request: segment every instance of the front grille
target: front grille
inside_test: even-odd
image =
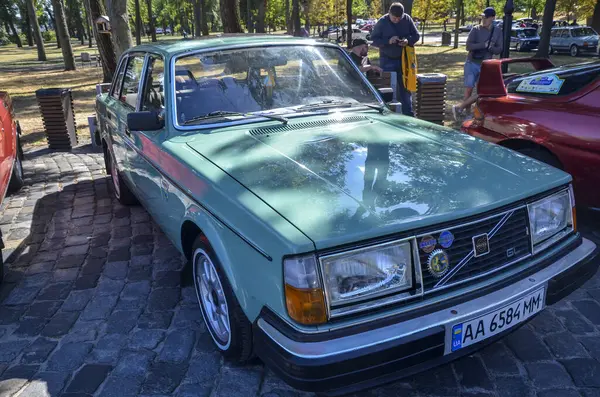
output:
[[[448,271],[436,277],[429,269],[428,261],[432,253],[419,249],[424,293],[483,276],[520,260],[531,254],[530,238],[528,231],[529,222],[526,208],[520,208],[515,210],[499,214],[483,220],[474,222],[470,224],[447,229],[453,234],[454,240],[451,246],[447,248],[441,247],[439,241],[441,232],[420,236],[417,240],[417,245],[425,238],[432,242],[430,235],[436,242],[433,253],[441,249],[448,255],[449,261]],[[497,230],[489,240],[489,253],[482,256],[473,257],[473,237],[486,233],[491,234],[496,226]],[[456,267],[461,263],[460,269]],[[431,246],[426,250],[431,251]],[[502,219],[504,223],[500,226]]]

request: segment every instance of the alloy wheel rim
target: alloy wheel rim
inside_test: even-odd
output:
[[[115,162],[113,158],[111,158],[111,175],[115,192],[116,197],[119,198],[120,196],[120,187],[119,182],[118,173]]]
[[[231,333],[227,301],[226,300],[224,290],[214,265],[204,250],[198,249],[194,255],[194,278],[197,296],[202,310],[203,316],[213,339],[219,348],[224,350],[229,347],[231,339]]]
[[[571,54],[572,56],[576,56],[577,54],[577,49],[576,47],[572,47],[571,50]]]

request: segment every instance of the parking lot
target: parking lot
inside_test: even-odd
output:
[[[184,261],[141,207],[122,207],[112,198],[101,155],[86,145],[67,153],[53,152],[43,149],[25,153],[26,186],[16,195],[7,197],[1,211],[0,226],[7,246],[5,256],[12,252],[4,284],[0,286],[0,396],[6,396],[191,396],[309,396],[287,386],[257,360],[243,367],[224,361],[214,348],[203,324]],[[581,289],[544,312],[501,342],[491,345],[476,354],[396,383],[359,394],[371,396],[600,396],[600,276],[596,276]],[[600,243],[600,232],[583,225],[585,235]]]

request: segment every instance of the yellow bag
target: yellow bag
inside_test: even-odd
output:
[[[415,92],[417,88],[417,60],[416,55],[415,48],[410,46],[404,46],[402,53],[402,70],[404,87],[410,92]]]

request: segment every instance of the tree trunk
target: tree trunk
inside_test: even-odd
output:
[[[147,8],[149,23],[149,27],[151,34],[151,38],[152,42],[156,42],[157,41],[156,36],[156,28],[154,22],[154,18],[152,10],[152,0],[147,0]]]
[[[461,18],[460,18],[462,26],[463,24],[464,26],[466,22],[465,21],[466,15],[465,11],[465,7],[464,0],[461,0],[461,9],[460,14]]]
[[[552,24],[556,5],[556,0],[547,0],[545,5],[542,23],[542,31],[540,35],[540,42],[536,53],[536,57],[541,57],[548,58],[549,56],[550,37]]]
[[[294,36],[300,36],[301,34],[300,29],[301,31],[300,12],[300,7],[299,0],[292,0],[292,14],[293,28],[293,32]]]
[[[409,15],[412,16],[412,14],[413,0],[402,0],[401,3],[403,4],[404,8],[404,12]]]
[[[54,10],[56,23],[56,29],[57,39],[61,44],[62,53],[65,65],[65,70],[75,70],[76,68],[71,44],[68,30],[66,24],[66,17],[65,17],[63,0],[52,0],[52,5]]]
[[[209,34],[208,23],[208,19],[207,14],[208,14],[206,5],[205,0],[198,0],[200,7],[201,29],[203,37],[204,36],[208,36]]]
[[[457,49],[459,44],[459,33],[460,23],[461,11],[463,7],[463,0],[457,0],[457,14],[455,20],[455,25],[454,44],[454,48]]]
[[[596,32],[600,32],[600,0],[597,0],[594,10],[591,22],[591,26]]]
[[[26,0],[27,5],[30,24],[32,26],[33,34],[35,38],[37,49],[38,57],[38,61],[46,61],[47,59],[43,40],[39,24],[36,13],[36,7],[33,0]]]
[[[248,33],[253,33],[252,12],[251,13],[252,9],[253,3],[252,5],[252,0],[246,0],[246,28]]]
[[[258,8],[258,19],[256,28],[256,32],[259,33],[265,33],[265,23],[267,4],[267,0],[257,0],[259,1]]]
[[[102,63],[103,73],[104,78],[103,82],[107,83],[111,82],[117,66],[117,59],[115,55],[114,45],[109,34],[103,34],[99,33],[95,24],[92,25]],[[90,16],[92,21],[96,21],[101,15],[107,15],[102,0],[85,0],[89,9]]]
[[[290,15],[290,0],[285,0],[285,14],[286,28],[287,34],[292,34],[293,30],[293,26],[292,19]]]
[[[89,2],[85,0],[83,1],[84,5],[84,8],[86,24],[87,29],[88,33],[89,44],[88,45],[89,48],[93,48],[93,40],[92,36],[93,36],[92,30],[93,22],[91,19],[91,14],[89,8]]]
[[[44,7],[50,19],[55,31],[56,31],[57,43],[57,48],[60,49],[61,49],[61,41],[59,38],[58,34],[57,25],[55,17],[53,13],[48,6],[46,6]]]
[[[347,23],[348,27],[347,30],[347,35],[346,39],[347,43],[347,48],[351,48],[352,42],[352,0],[346,0],[346,11]]]
[[[136,41],[136,45],[141,45],[141,35],[142,25],[141,16],[140,5],[139,0],[135,0],[135,11]]]
[[[111,35],[114,45],[115,56],[118,60],[122,53],[133,46],[133,41],[129,24],[129,16],[127,10],[127,0],[109,0],[110,5],[109,7],[109,14],[111,29]]]
[[[224,33],[244,33],[240,23],[239,10],[239,0],[220,0],[220,11],[223,25]]]
[[[194,23],[196,26],[195,32],[195,37],[200,37],[201,35],[201,24],[202,26],[201,17],[202,17],[201,12],[201,4],[200,0],[194,0],[193,4],[194,8]]]
[[[22,48],[23,45],[17,30],[14,24],[14,15],[4,6],[2,12],[2,17],[5,18],[5,21],[8,26],[6,27],[9,29],[13,36],[16,44],[18,48]],[[9,30],[7,30],[8,34]]]

